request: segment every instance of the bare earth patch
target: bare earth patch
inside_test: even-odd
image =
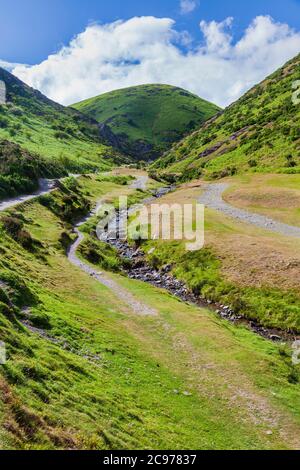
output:
[[[223,195],[224,201],[236,207],[248,210],[271,217],[275,220],[292,225],[300,226],[300,175],[251,175],[246,181],[234,179],[229,180],[231,186]]]
[[[299,289],[300,269],[300,240],[292,237],[285,237],[237,220],[213,209],[205,209],[205,245],[213,247],[222,263],[222,271],[227,279],[242,285],[259,287],[263,286]],[[176,191],[167,195],[160,199],[160,203],[179,204],[194,203],[205,189],[205,183],[199,180],[182,186]],[[264,185],[267,176],[260,176]],[[272,174],[270,178],[274,178]]]

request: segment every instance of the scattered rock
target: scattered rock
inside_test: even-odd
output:
[[[147,282],[157,287],[166,288],[172,294],[184,301],[194,303],[202,307],[209,306],[215,309],[216,314],[225,319],[234,323],[239,321],[243,321],[249,325],[252,330],[258,334],[273,341],[281,341],[282,339],[279,335],[273,334],[275,330],[269,330],[260,326],[254,321],[248,321],[241,315],[236,314],[230,306],[217,304],[210,299],[206,299],[197,293],[189,290],[184,283],[178,280],[171,275],[172,265],[168,263],[159,270],[147,264],[143,251],[139,248],[129,245],[125,240],[107,239],[106,241],[112,246],[117,249],[121,257],[134,260],[127,269],[127,274],[129,278]],[[156,196],[159,197],[172,189],[168,188],[160,193]],[[216,191],[219,196],[220,189],[218,185],[212,185],[218,188],[211,191]],[[147,253],[152,254],[155,250],[154,246]],[[223,193],[227,186],[221,188]]]
[[[273,341],[281,341],[282,339],[280,336],[276,335],[270,335],[270,339]]]

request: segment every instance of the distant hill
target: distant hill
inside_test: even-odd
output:
[[[217,178],[248,171],[269,172],[300,173],[300,104],[294,104],[292,100],[294,83],[300,79],[300,54],[251,90],[235,103],[227,108],[222,114],[204,124],[201,128],[178,143],[152,166],[152,171],[165,175],[171,180],[175,179],[186,180],[202,176]]]
[[[8,145],[7,141],[14,143],[34,155],[36,154],[52,162],[58,162],[59,166],[72,171],[82,171],[97,168],[109,168],[113,159],[118,160],[119,154],[115,150],[103,143],[97,123],[91,119],[74,110],[60,105],[50,100],[39,92],[29,87],[4,69],[0,68],[0,80],[6,84],[6,104],[0,104],[0,142],[6,141],[2,147],[10,150],[4,155],[16,155],[16,147]]]
[[[173,143],[179,140],[185,135],[197,128],[205,121],[220,111],[218,107],[180,88],[167,85],[142,85],[110,92],[73,105],[74,108],[99,122],[103,137],[113,146],[138,160],[149,160],[154,159],[170,148]]]

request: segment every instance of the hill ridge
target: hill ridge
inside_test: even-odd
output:
[[[27,192],[37,187],[38,178],[46,175],[63,176],[67,171],[78,173],[111,168],[114,162],[125,162],[129,159],[121,156],[116,150],[106,144],[101,137],[97,122],[75,110],[63,106],[51,100],[37,90],[30,87],[6,70],[0,67],[0,82],[5,83],[5,102],[0,105],[0,198]]]
[[[300,62],[300,55],[298,55],[257,85],[252,88],[234,103],[208,121],[200,128],[176,144],[157,161],[152,165],[152,171],[165,175],[171,180],[175,179],[186,180],[203,176],[210,178],[230,176],[237,173],[252,171],[261,172],[268,172],[275,171],[287,173],[300,173],[300,129],[297,125],[300,117],[300,107],[293,104],[293,83],[300,78],[299,66]]]
[[[72,107],[99,121],[102,136],[112,145],[136,159],[152,160],[158,157],[171,147],[171,145],[192,130],[197,128],[221,109],[217,106],[184,89],[170,85],[154,84],[146,84],[123,88],[102,94],[75,104]]]

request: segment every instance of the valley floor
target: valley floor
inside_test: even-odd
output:
[[[214,209],[221,212],[230,217],[266,230],[286,236],[300,238],[300,227],[297,227],[280,222],[265,216],[238,208],[224,201],[223,194],[230,186],[228,183],[217,183],[209,185],[205,190],[203,195],[199,198],[199,202],[205,205],[205,207]]]
[[[288,350],[261,338],[243,327],[238,327],[218,318],[214,313],[182,302],[161,289],[127,278],[119,273],[103,272],[103,268],[93,266],[74,254],[78,266],[71,264],[61,244],[62,235],[68,228],[61,216],[37,201],[29,201],[21,208],[12,209],[11,217],[22,213],[26,229],[40,244],[36,252],[31,252],[1,229],[0,275],[8,300],[2,295],[0,305],[0,339],[7,344],[8,362],[0,368],[0,447],[4,449],[20,448],[31,449],[146,449],[300,449],[300,389]],[[94,203],[104,198],[111,201],[121,192],[131,195],[134,190],[113,182],[84,177],[79,180],[88,198]],[[217,224],[224,234],[223,241],[234,235],[231,220],[218,224],[223,216],[209,211],[208,234],[210,242],[217,238],[212,225]],[[165,196],[166,200],[194,200],[195,193],[199,198],[199,185]],[[125,302],[121,291],[136,303]],[[14,314],[9,306],[12,302],[18,306]],[[247,237],[258,238],[257,233],[251,233]]]

